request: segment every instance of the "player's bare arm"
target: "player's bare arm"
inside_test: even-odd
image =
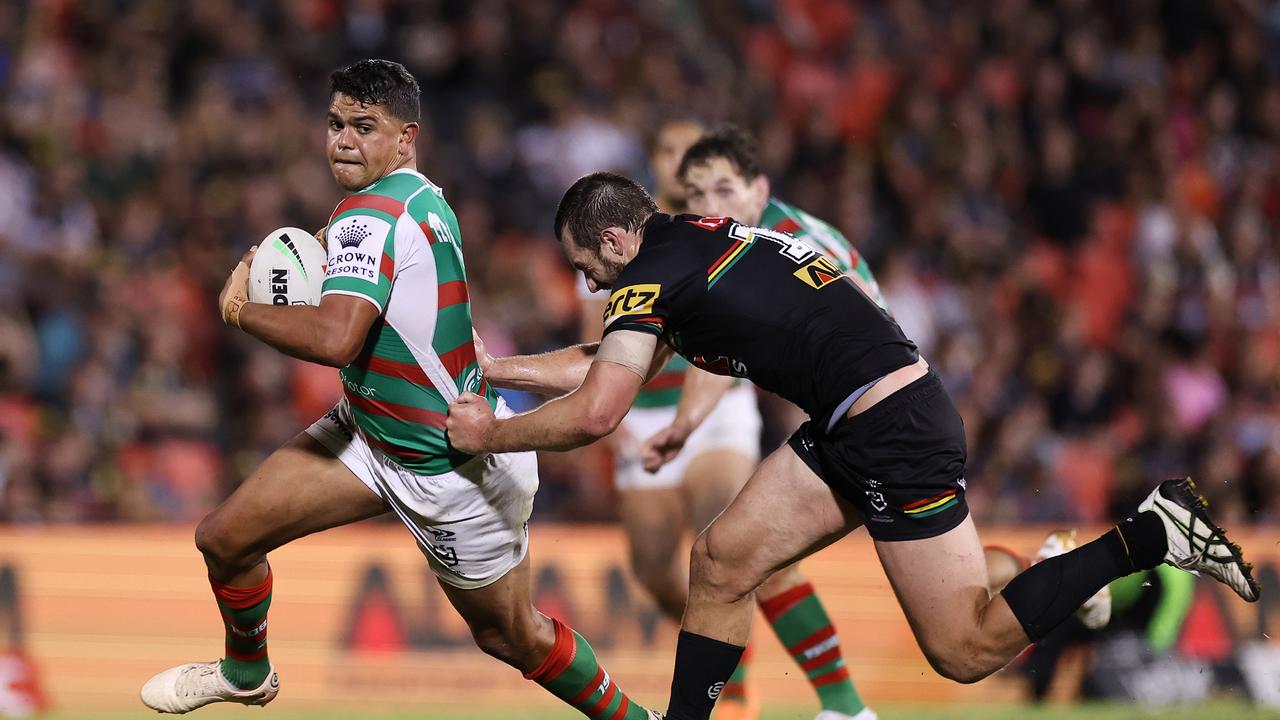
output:
[[[496,419],[487,403],[473,394],[463,394],[450,408],[446,426],[452,447],[465,452],[510,452],[520,450],[566,450],[585,445],[612,432],[625,416],[641,386],[655,365],[664,364],[670,355],[659,349],[657,336],[637,331],[617,331],[603,339],[583,382],[569,394],[549,402],[532,411],[503,420]]]
[[[644,469],[649,472],[655,472],[678,455],[691,434],[699,427],[734,383],[734,377],[718,375],[691,366],[686,372],[685,379],[677,409],[677,413],[671,424],[645,440],[641,449],[641,458]]]
[[[560,396],[573,391],[581,385],[596,356],[599,343],[580,344],[542,354],[493,358],[482,351],[482,342],[477,337],[477,354],[488,381],[496,387],[523,391],[552,396]]]
[[[248,270],[255,250],[251,249],[245,254],[228,279],[219,299],[223,321],[248,333],[286,354],[304,360],[334,367],[347,366],[357,357],[372,325],[379,315],[377,305],[354,296],[333,294],[324,296],[319,306],[284,305],[280,306],[248,302]]]

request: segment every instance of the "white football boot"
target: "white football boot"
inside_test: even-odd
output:
[[[1168,547],[1163,562],[1196,575],[1204,573],[1227,585],[1246,601],[1255,602],[1260,596],[1260,586],[1252,576],[1252,564],[1244,560],[1239,546],[1229,541],[1224,531],[1213,523],[1206,510],[1208,503],[1196,490],[1194,482],[1189,477],[1181,480],[1169,480],[1162,483],[1139,505],[1138,512],[1153,511],[1162,520]]]
[[[1076,612],[1077,617],[1085,627],[1091,630],[1097,630],[1106,626],[1110,621],[1112,608],[1112,600],[1109,586],[1105,585],[1087,600]],[[1033,563],[1064,554],[1078,547],[1075,529],[1052,531],[1044,540],[1035,557]]]
[[[870,707],[863,707],[865,708],[855,715],[851,715],[831,710],[824,710],[820,712],[815,716],[814,720],[878,720],[878,716]]]
[[[220,660],[206,663],[191,663],[170,668],[152,677],[141,689],[141,699],[146,706],[158,712],[180,714],[217,702],[232,702],[248,705],[265,705],[276,697],[279,687],[279,677],[273,665],[268,675],[259,687],[247,690],[240,690],[229,683],[223,676],[220,669]]]

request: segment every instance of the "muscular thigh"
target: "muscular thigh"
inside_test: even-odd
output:
[[[989,599],[987,571],[984,552],[970,516],[953,529],[933,538],[899,541],[876,541],[875,546],[885,572],[915,634],[923,647],[928,648],[952,643],[951,635],[962,635],[971,630]]]
[[[372,491],[326,448],[306,433],[300,433],[268,457],[205,521],[235,535],[236,545],[250,551],[266,552],[290,541],[322,530],[382,514],[388,510],[382,499]]]
[[[762,582],[769,575],[834,542],[862,524],[862,517],[853,506],[835,494],[789,446],[785,445],[765,458],[730,505],[704,532],[711,557],[742,565],[742,570]]]

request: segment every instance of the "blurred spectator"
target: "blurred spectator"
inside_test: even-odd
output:
[[[1207,495],[1240,520],[1280,524],[1280,162],[1280,11],[1271,3],[1105,2],[729,2],[566,0],[557,3],[328,0],[281,3],[72,1],[0,3],[0,520],[14,522],[192,519],[226,494],[264,453],[309,423],[338,394],[331,370],[300,364],[221,326],[212,305],[226,272],[244,248],[281,224],[318,228],[340,197],[322,158],[327,71],[362,56],[385,55],[406,62],[424,87],[423,171],[445,188],[463,226],[478,326],[497,353],[541,351],[571,342],[575,322],[571,275],[548,231],[561,190],[582,172],[604,168],[644,176],[642,147],[662,118],[693,115],[709,123],[732,120],[757,132],[776,192],[837,223],[871,261],[902,324],[920,344],[955,396],[969,430],[975,512],[984,520],[1097,521],[1169,475],[1200,472]],[[611,513],[604,461],[589,451],[546,463],[537,511],[542,517],[599,519]]]

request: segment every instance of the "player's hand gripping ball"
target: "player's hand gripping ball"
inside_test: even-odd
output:
[[[454,449],[471,454],[478,454],[487,451],[486,444],[488,434],[497,421],[487,401],[474,393],[464,392],[450,405],[446,422],[446,430],[449,443]]]
[[[240,328],[239,315],[244,304],[248,302],[250,267],[258,246],[252,246],[241,258],[224,284],[218,300],[221,316],[224,322],[233,327]]]

